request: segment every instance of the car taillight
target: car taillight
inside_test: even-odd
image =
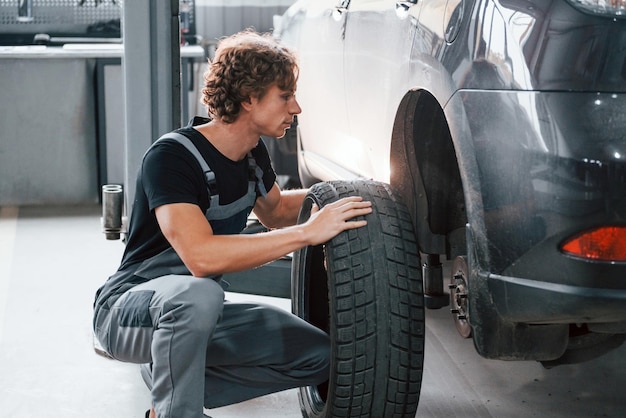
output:
[[[598,15],[601,15],[611,17],[626,17],[626,0],[568,0],[572,5],[584,11]]]
[[[560,248],[563,253],[579,258],[609,262],[626,262],[626,226],[607,226],[597,228],[571,237],[561,244]]]

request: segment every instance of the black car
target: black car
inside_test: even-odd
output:
[[[328,384],[301,389],[300,397],[304,416],[414,416],[418,404],[423,362],[424,307],[439,308],[449,303],[456,326],[463,337],[471,337],[479,354],[489,359],[541,361],[546,367],[587,360],[620,346],[626,337],[626,0],[304,0],[296,2],[285,14],[275,35],[298,52],[301,67],[297,97],[303,109],[296,127],[299,178],[305,186],[315,185],[301,215],[306,219],[313,203],[322,205],[342,195],[359,194],[374,201],[377,211],[367,224],[371,231],[338,238],[319,248],[306,248],[295,255],[292,280],[294,311],[331,334],[334,363]],[[441,262],[445,257],[453,267],[445,289]]]

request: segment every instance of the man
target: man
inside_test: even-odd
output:
[[[221,274],[258,267],[305,246],[324,243],[343,231],[364,226],[366,221],[351,219],[371,213],[371,204],[358,197],[345,198],[313,212],[307,223],[294,225],[307,190],[285,192],[280,190],[265,147],[259,136],[281,137],[301,110],[294,96],[298,71],[295,55],[268,36],[245,31],[221,41],[205,78],[202,98],[212,119],[195,118],[193,124],[156,142],[147,152],[140,167],[127,244],[119,270],[97,291],[94,315],[94,331],[104,349],[115,359],[142,364],[142,375],[151,389],[152,409],[145,416],[164,418],[202,417],[202,407],[213,408],[294,387],[318,384],[328,379],[329,341],[325,333],[287,312],[260,304],[237,304],[225,302]],[[256,234],[240,234],[252,209],[270,232]]]

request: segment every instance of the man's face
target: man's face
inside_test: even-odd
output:
[[[295,97],[295,92],[283,90],[275,84],[269,87],[265,95],[260,99],[251,97],[252,108],[251,119],[255,126],[259,131],[261,135],[278,138],[282,137],[293,121],[293,116],[301,113],[301,109]]]

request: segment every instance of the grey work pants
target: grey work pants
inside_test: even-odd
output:
[[[134,287],[122,295],[109,311],[101,310],[96,320],[96,335],[105,349],[118,360],[149,365],[143,369],[149,377],[147,383],[151,390],[152,402],[159,418],[202,418],[202,406],[213,408],[235,403],[267,394],[295,387],[319,384],[328,378],[329,356],[329,339],[325,333],[288,312],[262,304],[230,303],[224,300],[224,292],[220,285],[212,279],[203,279],[186,276],[171,275],[158,278]]]

